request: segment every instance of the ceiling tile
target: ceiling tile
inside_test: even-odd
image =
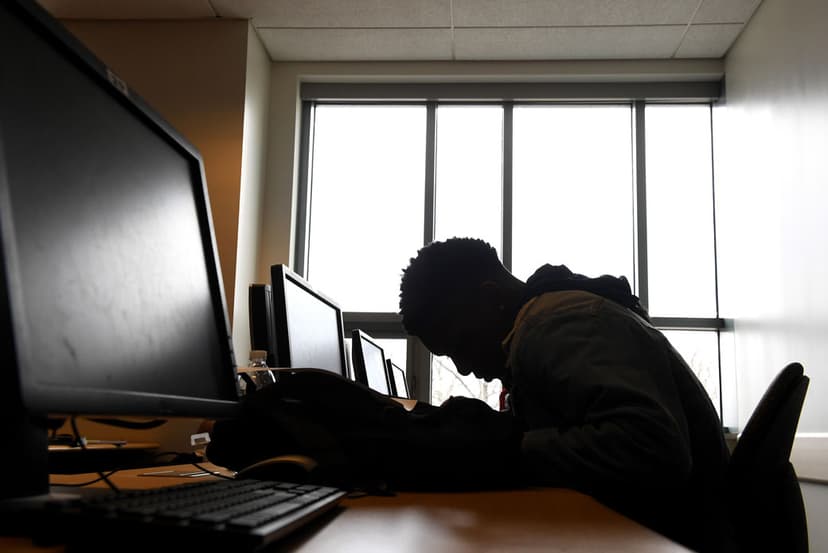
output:
[[[423,29],[266,29],[257,30],[272,60],[279,61],[397,61],[451,60],[451,30]]]
[[[700,25],[692,25],[685,36],[675,56],[679,58],[719,58],[724,57],[730,47],[743,29],[744,25],[737,23],[735,24]]]
[[[455,30],[456,60],[533,60],[669,58],[678,44],[685,27],[677,25],[673,26],[641,27],[596,27],[487,29],[459,29]]]
[[[697,24],[710,23],[744,23],[748,21],[762,0],[705,0],[701,6],[693,22]]]
[[[212,0],[213,5],[218,13],[224,17],[253,18],[255,27],[416,27],[450,27],[450,0],[297,0],[293,1],[279,0]]]
[[[500,0],[453,0],[454,12],[454,23],[456,27],[505,27],[639,25],[685,24],[689,22],[700,0],[511,0],[507,2]]]
[[[212,18],[216,16],[208,0],[38,0],[41,5],[55,17],[59,19],[175,19]]]

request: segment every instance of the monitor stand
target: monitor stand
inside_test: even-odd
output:
[[[0,435],[7,446],[0,457],[0,529],[4,535],[25,535],[29,534],[26,512],[32,509],[40,508],[49,497],[48,447],[47,430],[39,421],[32,418],[21,408],[16,409],[0,407]]]

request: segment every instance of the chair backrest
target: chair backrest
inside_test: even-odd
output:
[[[795,471],[790,462],[790,453],[809,382],[800,363],[791,363],[780,372],[764,394],[750,418],[733,452],[728,469],[728,483],[731,500],[731,513],[737,539],[743,551],[783,551],[793,553],[804,553],[808,551],[807,525],[801,492]]]

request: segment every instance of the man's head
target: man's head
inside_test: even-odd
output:
[[[420,338],[433,354],[450,356],[462,375],[471,372],[482,379],[507,378],[504,370],[505,356],[501,348],[501,342],[509,332],[521,303],[523,284],[504,268],[495,249],[482,240],[467,238],[454,238],[441,242],[435,242],[421,249],[404,272],[401,285],[400,309],[407,332]]]

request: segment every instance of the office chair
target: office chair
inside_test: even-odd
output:
[[[805,509],[798,480],[790,458],[795,433],[809,382],[800,363],[791,363],[784,368],[771,383],[752,414],[732,454],[727,473],[728,494],[731,499],[731,518],[741,551],[808,553],[808,536]]]

